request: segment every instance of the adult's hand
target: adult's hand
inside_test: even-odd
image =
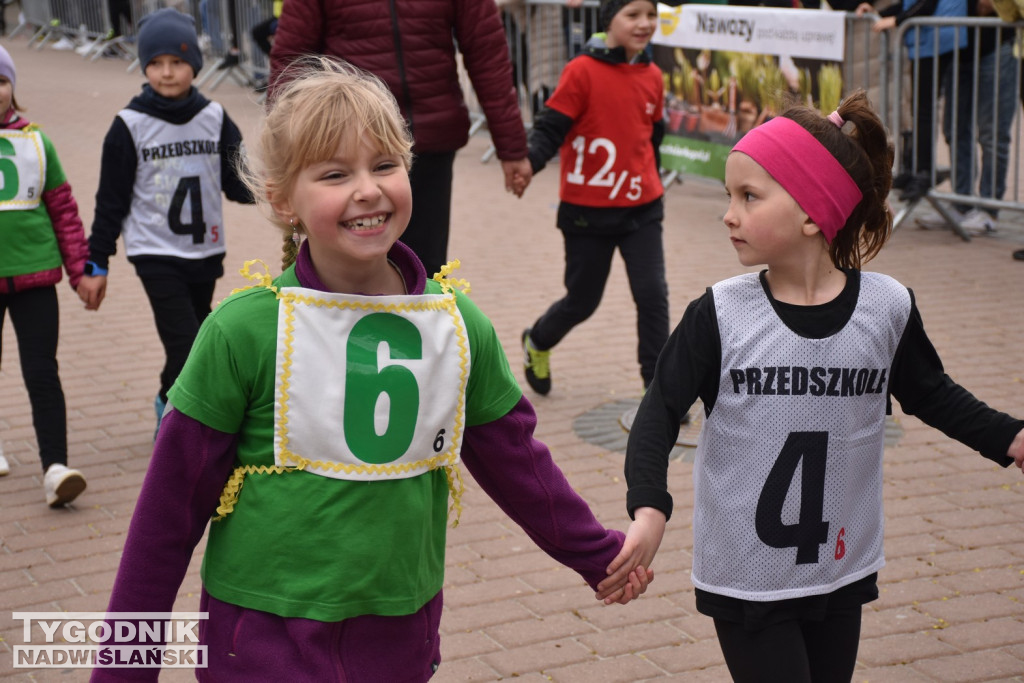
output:
[[[879,33],[895,28],[896,24],[896,18],[892,16],[880,18],[872,26],[872,32]]]

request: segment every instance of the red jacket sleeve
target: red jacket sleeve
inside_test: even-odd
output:
[[[499,159],[512,161],[526,158],[528,149],[525,129],[512,76],[512,67],[505,35],[496,3],[491,0],[456,0],[456,16],[455,36],[474,90],[481,106]]]
[[[64,265],[72,288],[77,288],[83,274],[84,265],[88,258],[89,249],[77,204],[72,193],[70,184],[66,181],[60,185],[43,193],[42,198],[54,229]]]

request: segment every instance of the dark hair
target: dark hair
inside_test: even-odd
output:
[[[892,234],[893,218],[887,199],[892,183],[892,171],[894,149],[884,125],[874,110],[864,91],[858,90],[842,101],[836,111],[845,122],[841,129],[814,108],[799,105],[786,110],[782,115],[798,123],[810,132],[842,165],[864,195],[828,247],[831,259],[836,267],[859,268],[876,255]]]

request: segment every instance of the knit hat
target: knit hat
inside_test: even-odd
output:
[[[601,0],[598,13],[599,27],[601,31],[607,31],[611,21],[615,15],[626,4],[628,0]]]
[[[633,0],[601,0],[598,15],[600,30],[607,31],[612,20],[619,11]],[[649,0],[654,5],[657,9],[657,0]]]
[[[161,55],[172,55],[180,58],[192,66],[194,73],[198,73],[204,65],[193,18],[172,8],[164,8],[149,14],[140,21],[138,35],[138,57],[144,69],[155,58]]]
[[[16,79],[16,73],[13,61],[6,49],[0,46],[0,76],[4,76],[10,81],[13,92]]]

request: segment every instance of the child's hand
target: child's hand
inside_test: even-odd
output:
[[[103,275],[84,275],[78,285],[77,292],[80,298],[85,304],[86,310],[98,310],[105,296],[105,292],[107,283],[107,276]]]
[[[609,576],[598,585],[597,598],[604,600],[606,604],[622,601],[614,597],[625,588],[632,573],[650,565],[660,545],[664,534],[666,519],[664,513],[654,508],[642,507],[635,510],[634,519],[626,533],[626,538],[619,553],[607,569]],[[653,578],[653,573],[649,573],[648,582]]]
[[[1013,458],[1016,466],[1024,471],[1024,430],[1021,430],[1015,437],[1008,450],[1008,456]]]
[[[532,178],[532,168],[528,158],[515,161],[501,161],[502,167],[505,177],[505,185],[506,191],[513,192],[517,197],[521,197]]]
[[[604,600],[605,604],[619,603],[623,605],[640,597],[646,591],[648,584],[654,580],[654,571],[638,566],[626,576],[626,583],[609,594],[605,591],[597,592],[596,597]]]

